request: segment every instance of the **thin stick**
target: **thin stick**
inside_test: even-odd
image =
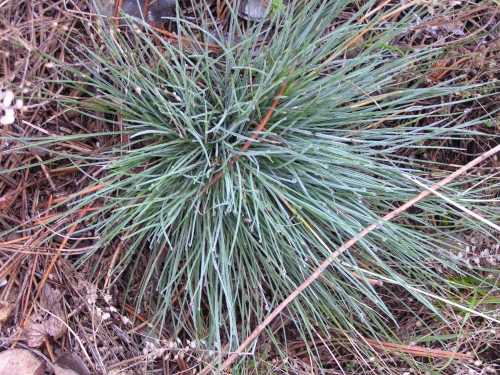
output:
[[[69,195],[60,197],[52,200],[52,203],[55,204],[71,199],[78,196],[87,194],[101,189],[109,184],[109,182],[107,183],[102,183],[95,186],[90,187],[86,189]],[[44,208],[47,206],[45,204],[41,203],[38,206],[39,209]]]
[[[281,303],[276,308],[262,323],[258,325],[250,335],[233,354],[231,354],[225,362],[223,362],[219,371],[222,371],[231,365],[239,355],[270,323],[275,318],[303,291],[318,278],[327,267],[346,250],[355,244],[361,239],[377,228],[379,224],[392,219],[400,214],[424,198],[431,194],[431,192],[439,189],[484,160],[500,151],[500,144],[494,148],[478,157],[466,165],[451,174],[433,186],[423,191],[412,199],[379,220],[379,223],[372,224],[362,231],[356,236],[352,238],[339,248],[331,255],[310,275],[306,281],[302,284]]]
[[[459,209],[465,212],[471,216],[493,228],[500,232],[500,226],[486,219],[456,202],[452,200],[444,195],[436,191],[431,191],[431,192],[444,200]],[[402,174],[402,175],[415,183],[420,186],[426,189],[430,190],[430,187],[419,181],[407,174]]]

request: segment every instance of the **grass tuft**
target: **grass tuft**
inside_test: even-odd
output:
[[[448,110],[468,101],[456,96],[482,85],[461,86],[460,76],[431,84],[428,74],[442,50],[434,45],[398,45],[397,41],[409,33],[416,17],[428,11],[415,1],[402,8],[385,8],[366,18],[374,0],[355,8],[351,1],[309,1],[276,7],[267,21],[248,23],[236,22],[238,2],[227,6],[226,32],[211,32],[208,26],[177,17],[168,20],[177,26],[177,39],[165,38],[138,20],[127,19],[128,31],[140,28],[141,32],[120,31],[102,19],[99,29],[88,28],[95,44],[88,47],[69,37],[66,52],[72,55],[75,65],[53,63],[59,77],[55,82],[91,101],[60,96],[58,103],[103,121],[106,131],[84,135],[102,140],[94,154],[56,154],[52,160],[73,165],[89,177],[91,192],[60,203],[74,219],[66,228],[82,223],[74,235],[91,231],[100,239],[93,250],[78,258],[77,265],[109,255],[107,248],[119,242],[120,253],[109,278],[95,266],[95,276],[109,287],[123,270],[132,275],[124,289],[140,288],[139,299],[132,301],[140,312],[145,304],[155,328],[173,327],[173,334],[217,344],[215,350],[231,352],[342,243],[416,195],[421,188],[404,174],[429,184],[447,170],[447,164],[419,158],[422,148],[453,153],[460,149],[461,142],[482,134],[472,129],[484,118],[469,119],[467,113]],[[356,357],[373,360],[374,348],[365,339],[401,344],[397,331],[398,323],[387,303],[401,287],[445,324],[449,319],[430,294],[452,299],[460,287],[440,271],[481,280],[478,270],[465,267],[459,255],[460,233],[472,230],[490,235],[491,228],[432,194],[393,222],[381,222],[379,228],[337,259],[308,290],[290,305],[277,328],[267,330],[274,340],[284,342],[296,334],[308,343],[307,352],[321,364],[317,340],[350,340],[361,346]],[[482,213],[492,222],[499,216],[496,209],[479,201],[488,198],[480,178],[469,176],[442,189],[444,195]],[[346,8],[351,16],[339,26],[334,22]],[[140,262],[147,262],[146,272],[137,279]],[[440,98],[441,105],[428,105],[430,98]],[[90,208],[89,213],[79,220],[77,213]]]

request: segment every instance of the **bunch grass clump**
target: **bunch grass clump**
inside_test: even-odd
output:
[[[238,22],[238,2],[228,3],[227,31],[211,30],[201,11],[199,25],[180,16],[171,19],[179,38],[169,41],[138,20],[128,20],[129,32],[122,32],[102,19],[100,30],[87,30],[96,37],[92,46],[78,45],[77,39],[69,39],[68,52],[74,56],[75,65],[55,65],[60,78],[57,83],[94,99],[86,104],[68,97],[59,102],[105,122],[108,131],[84,136],[108,138],[95,156],[61,154],[55,159],[71,162],[93,181],[91,192],[67,203],[69,216],[93,206],[79,230],[92,231],[100,238],[96,247],[78,260],[82,264],[95,255],[102,257],[118,238],[124,246],[114,270],[128,269],[133,276],[142,254],[147,260],[147,271],[141,278],[138,309],[149,295],[150,316],[158,328],[173,325],[176,334],[184,333],[192,339],[228,344],[228,351],[235,350],[259,322],[305,280],[337,247],[415,195],[421,189],[402,174],[407,173],[423,181],[429,170],[445,168],[437,163],[414,160],[422,146],[454,145],[477,134],[471,130],[479,120],[462,119],[465,113],[448,113],[455,93],[471,89],[449,81],[428,85],[426,73],[441,50],[432,46],[396,46],[394,40],[408,31],[416,16],[427,10],[415,1],[403,10],[387,9],[365,18],[374,3],[369,1],[355,9],[351,1],[292,2],[261,22],[244,23]],[[340,331],[344,336],[399,342],[394,329],[398,324],[381,296],[400,286],[439,317],[444,318],[428,294],[452,295],[455,287],[432,265],[437,264],[457,274],[475,275],[474,270],[463,268],[456,250],[447,244],[454,233],[471,229],[489,232],[480,224],[432,194],[393,222],[380,222],[379,228],[333,262],[310,288],[290,305],[286,314],[305,341],[320,333],[327,339]],[[446,186],[443,193],[458,201],[466,195],[469,207],[483,194],[473,178]],[[337,26],[337,16],[348,7],[352,18]],[[430,107],[419,104],[437,96],[442,104]],[[97,165],[103,172],[96,177],[86,171]],[[315,358],[315,346],[308,347]],[[256,131],[270,113],[261,130]]]

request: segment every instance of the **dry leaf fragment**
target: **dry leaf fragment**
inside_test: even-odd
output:
[[[54,370],[55,375],[91,375],[91,373],[77,353],[73,352],[66,352],[59,355],[56,361],[52,366]]]
[[[239,16],[245,19],[253,21],[259,21],[265,18],[267,14],[267,8],[268,4],[267,1],[259,0],[247,0],[240,3],[239,12],[238,11]]]
[[[43,375],[45,372],[45,362],[27,349],[11,349],[0,353],[0,374],[33,375]]]
[[[51,365],[54,373],[54,375],[79,375],[78,373],[70,369],[67,369],[63,367],[53,364]]]
[[[5,322],[11,313],[12,312],[13,304],[7,301],[1,300],[0,301],[0,325]]]
[[[86,294],[85,296],[86,300],[90,305],[94,305],[96,303],[97,299],[97,287],[89,282],[87,282],[83,280],[81,280],[81,284],[79,281],[79,286],[80,286],[86,290]]]

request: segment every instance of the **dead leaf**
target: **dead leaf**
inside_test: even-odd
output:
[[[0,374],[32,375],[43,375],[45,372],[45,362],[27,349],[11,349],[0,353]]]
[[[91,373],[77,353],[73,352],[67,352],[59,355],[55,363],[53,364],[55,375],[91,375]],[[54,367],[57,366],[57,369]]]
[[[267,14],[267,10],[268,2],[263,0],[245,0],[240,3],[239,16],[245,19],[253,21],[259,21],[263,19]]]
[[[45,325],[45,330],[46,334],[47,334],[55,339],[62,337],[66,332],[66,326],[64,323],[64,313],[61,306],[61,301],[62,293],[58,290],[46,284],[42,291],[42,295],[40,301],[40,307],[50,312],[51,314],[47,313]]]
[[[175,15],[176,0],[154,0],[156,1],[149,0],[146,7],[146,0],[123,0],[119,2],[112,0],[104,0],[102,2],[103,6],[98,6],[96,10],[105,16],[107,14],[111,15],[115,14],[116,7],[120,4],[121,8],[119,9],[130,16],[145,20],[150,24],[159,26],[166,22],[164,18]],[[117,12],[117,15],[120,16],[121,12]]]
[[[24,338],[30,347],[39,347],[49,336],[55,339],[62,337],[66,332],[67,327],[64,322],[64,314],[61,305],[61,299],[62,293],[48,285],[44,285],[40,299],[40,304],[31,315],[27,322],[23,332]]]
[[[44,318],[37,312],[33,312],[29,318],[27,322],[23,331],[23,337],[26,342],[28,346],[35,348],[39,347],[44,343],[45,339]]]

